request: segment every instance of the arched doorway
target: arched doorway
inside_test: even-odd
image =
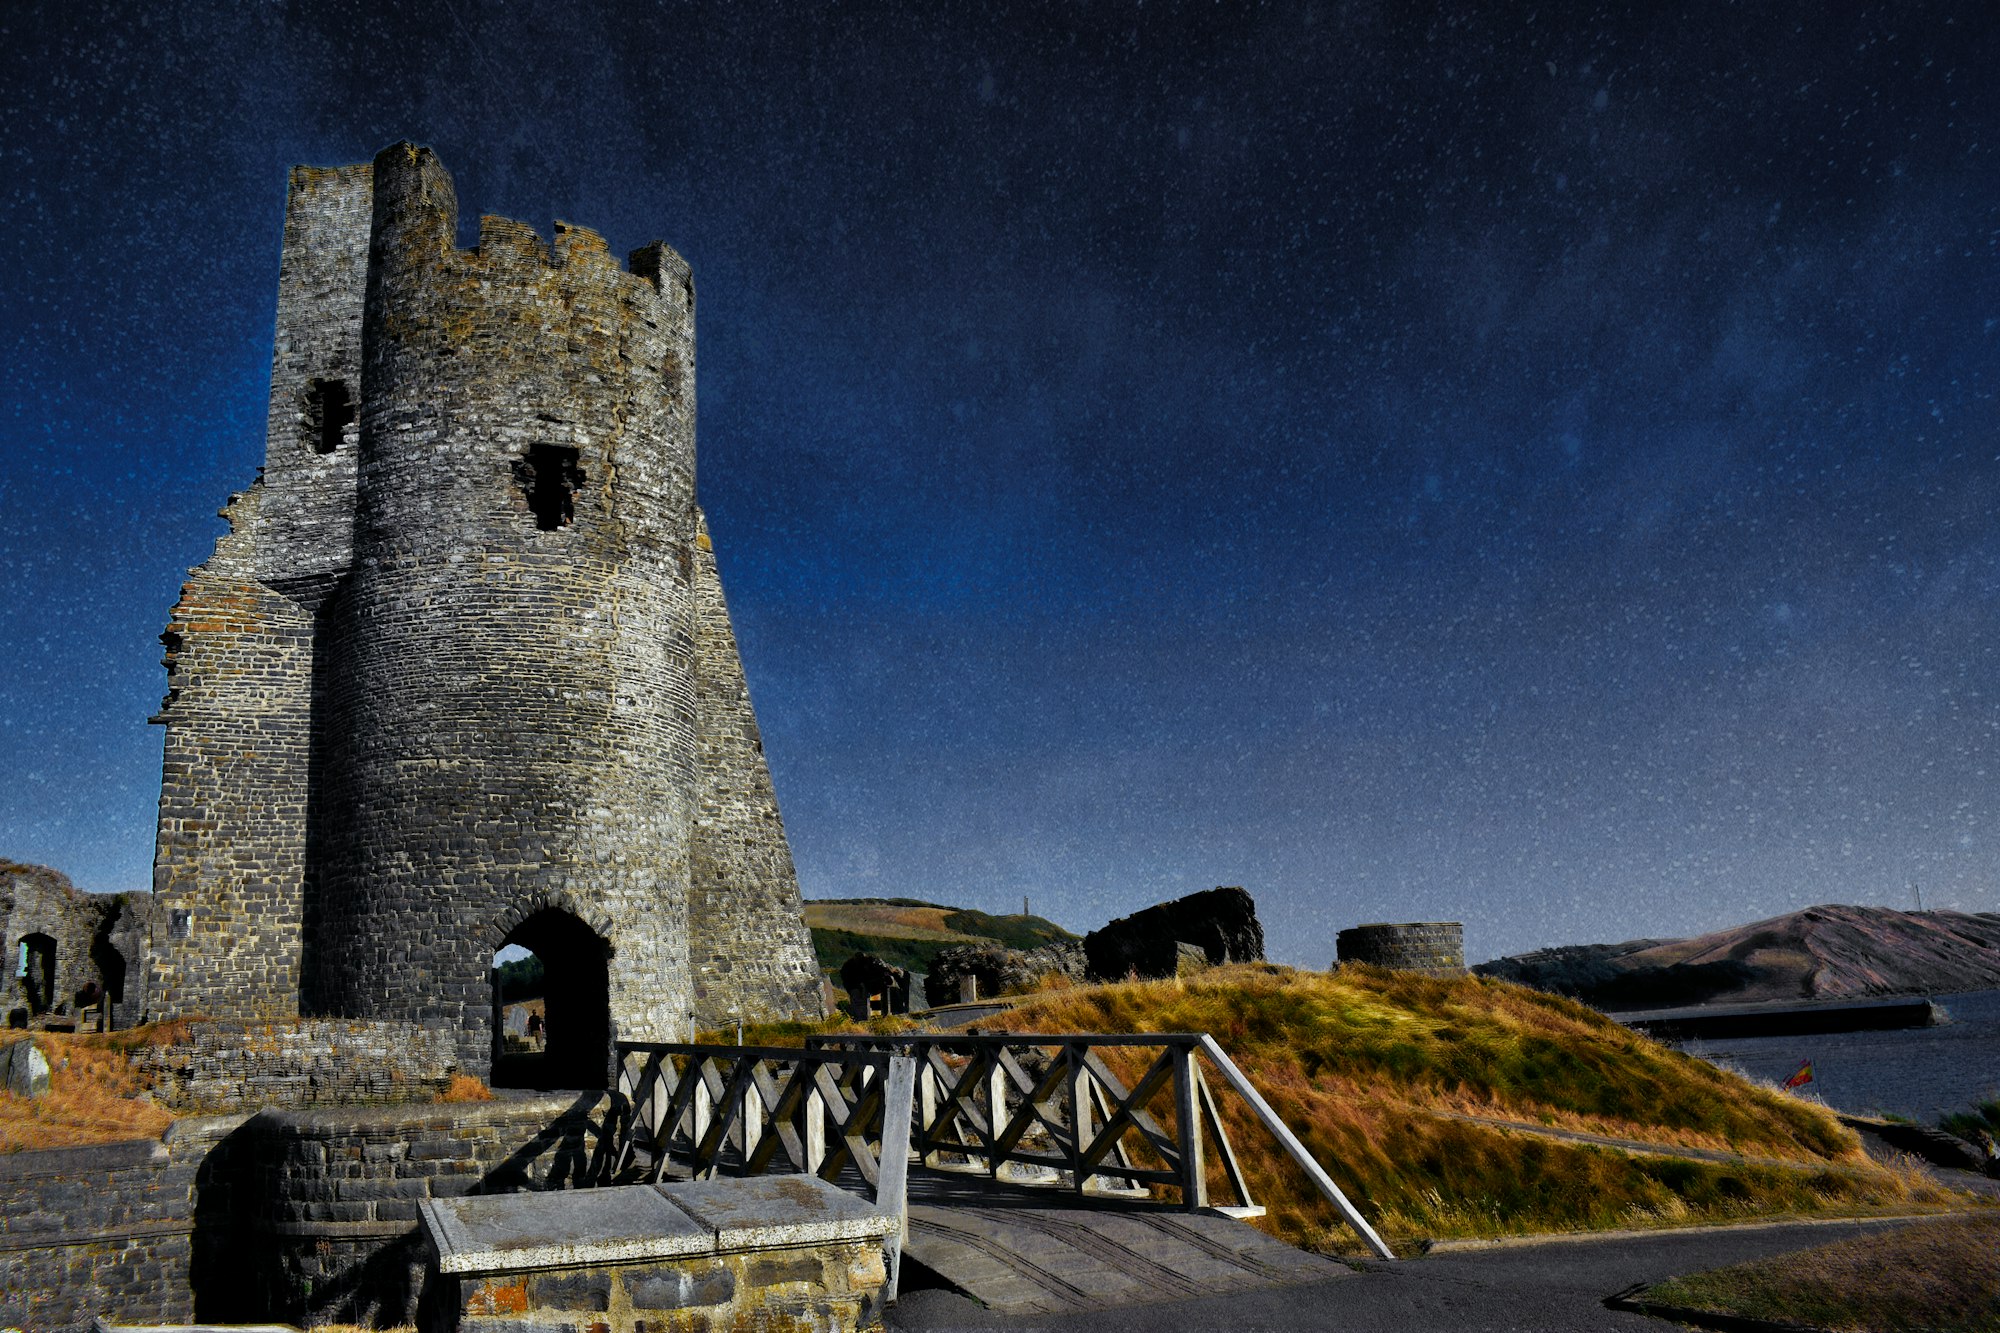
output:
[[[495,1035],[492,1085],[496,1087],[581,1089],[606,1087],[610,1064],[610,1027],[608,997],[608,945],[592,929],[570,913],[553,908],[540,910],[511,930],[494,956]]]
[[[90,953],[101,986],[99,1018],[100,1030],[106,1030],[117,1026],[117,1007],[123,1003],[127,964],[123,953],[106,938],[100,937],[92,942]]]
[[[18,975],[30,1017],[40,1016],[50,1011],[55,1004],[56,940],[43,933],[29,933],[21,939]]]

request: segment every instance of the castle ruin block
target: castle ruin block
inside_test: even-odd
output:
[[[676,1040],[695,1024],[820,1011],[820,990],[791,859],[695,489],[694,292],[688,264],[662,243],[618,262],[595,232],[557,222],[551,243],[520,222],[483,217],[476,249],[459,249],[453,184],[431,151],[399,143],[365,166],[294,170],[287,209],[265,465],[258,483],[232,503],[215,558],[191,573],[170,628],[166,758],[155,881],[160,902],[151,954],[155,1013],[249,1020],[305,1014],[418,1023],[457,1032],[462,1068],[486,1074],[498,1042],[489,965],[503,943],[533,949],[549,974],[548,1047],[569,1051],[565,1086],[600,1084],[611,1039]]]

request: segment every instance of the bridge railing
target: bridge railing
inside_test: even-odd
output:
[[[908,1153],[909,1092],[914,1066],[894,1053],[621,1041],[614,1113],[612,1177],[627,1177],[642,1149],[651,1159],[640,1173],[655,1182],[665,1177],[704,1179],[718,1174],[759,1175],[787,1168],[833,1180],[850,1164],[874,1190],[882,1189],[885,1174],[900,1175]]]
[[[907,1161],[914,1155],[926,1168],[1096,1195],[1146,1195],[1155,1185],[1174,1190],[1189,1211],[1212,1207],[1208,1166],[1213,1159],[1236,1202],[1221,1209],[1244,1217],[1258,1212],[1203,1067],[1203,1056],[1377,1255],[1392,1257],[1385,1244],[1214,1040],[1204,1033],[908,1035],[838,1034],[809,1038],[805,1048],[620,1042],[612,1140],[612,1173],[627,1179],[644,1151],[648,1179],[797,1170],[832,1180],[851,1164],[885,1205],[903,1214]],[[1114,1047],[1132,1052],[1114,1059],[1133,1074],[1129,1087],[1104,1057]]]
[[[911,1148],[930,1169],[971,1171],[1023,1183],[1041,1183],[1082,1193],[1140,1192],[1155,1184],[1174,1188],[1188,1211],[1218,1206],[1211,1198],[1208,1165],[1212,1157],[1236,1202],[1220,1209],[1242,1217],[1259,1214],[1202,1064],[1205,1060],[1378,1256],[1394,1257],[1384,1242],[1225,1052],[1205,1033],[1087,1034],[907,1034],[835,1034],[807,1038],[808,1049],[908,1055],[917,1069]],[[1140,1058],[1122,1062],[1135,1072],[1129,1087],[1107,1063],[1104,1051],[1130,1048]]]
[[[875,1202],[898,1220],[898,1230],[889,1240],[887,1292],[892,1301],[897,1289],[902,1236],[907,1229],[907,1180],[915,1062],[896,1053],[686,1044],[620,1042],[616,1047],[619,1063],[612,1108],[610,1179],[629,1179],[642,1149],[651,1159],[638,1174],[651,1181],[785,1172],[811,1174],[833,1182],[850,1165],[871,1188]]]

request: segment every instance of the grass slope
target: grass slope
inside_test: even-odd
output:
[[[896,966],[920,973],[928,972],[935,956],[945,948],[968,944],[994,943],[1025,950],[1079,938],[1038,916],[1000,915],[913,900],[897,899],[811,900],[804,904],[806,921],[812,936],[819,967],[833,973],[856,952],[869,952]]]
[[[2000,1217],[1988,1216],[1921,1223],[1886,1234],[1851,1238],[1798,1253],[1677,1278],[1648,1289],[1643,1300],[1684,1310],[1832,1330],[1865,1330],[1871,1333],[1972,1333],[2000,1328]]]
[[[1869,1212],[1943,1204],[1951,1197],[1921,1178],[1876,1166],[1828,1112],[1667,1049],[1571,1001],[1484,978],[1432,979],[1360,966],[1324,974],[1245,964],[1177,981],[1135,982],[1049,991],[1027,998],[1005,1021],[1013,1032],[1208,1031],[1387,1238],[1405,1250],[1420,1240],[1736,1220],[1756,1216]],[[1271,1208],[1265,1226],[1286,1240],[1322,1249],[1354,1250],[1354,1240],[1236,1096],[1221,1094],[1222,1112],[1257,1201]],[[1590,1133],[1658,1147],[1659,1156],[1560,1139],[1561,1131]],[[1735,1155],[1739,1160],[1713,1161],[1673,1155],[1677,1148]],[[1488,1122],[1503,1119],[1543,1126],[1548,1134],[1526,1133]],[[1227,1197],[1218,1165],[1211,1187]]]

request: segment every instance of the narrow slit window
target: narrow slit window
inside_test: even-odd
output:
[[[345,428],[356,420],[356,407],[350,398],[345,381],[340,379],[316,379],[311,382],[308,389],[307,428],[308,437],[315,454],[329,454],[335,451],[343,441]]]
[[[541,531],[554,531],[570,524],[574,516],[574,497],[586,482],[577,449],[547,444],[531,445],[527,455],[514,463],[514,474]]]

